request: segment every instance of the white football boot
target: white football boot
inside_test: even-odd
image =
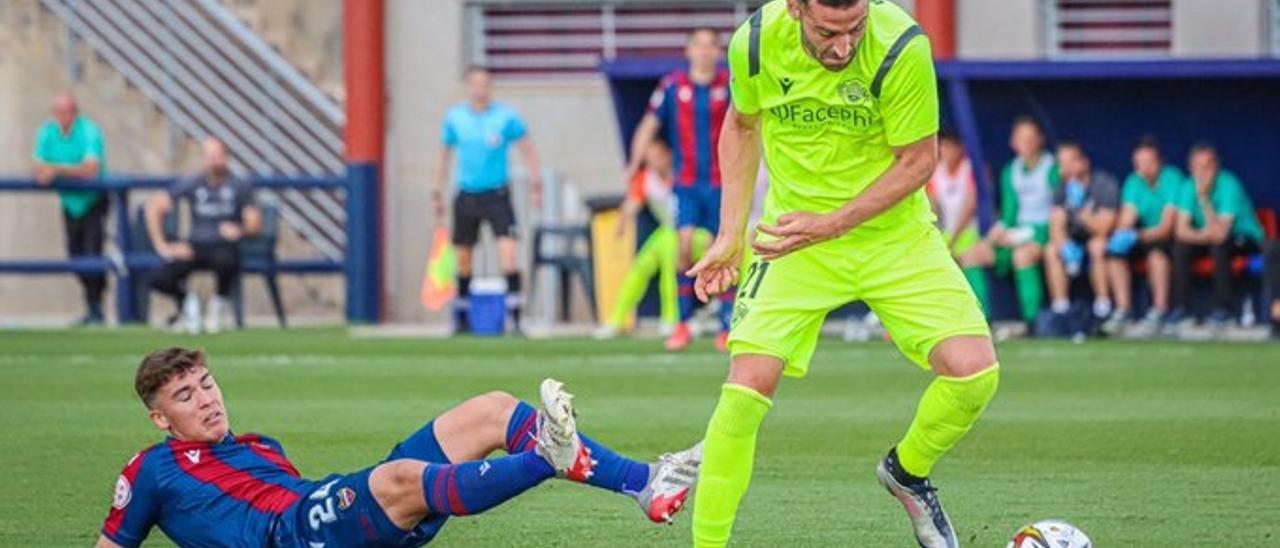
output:
[[[538,416],[538,430],[536,434],[537,452],[553,466],[559,476],[575,481],[584,482],[593,475],[595,462],[591,457],[589,449],[582,443],[577,433],[571,394],[563,390],[563,384],[553,379],[545,379],[540,388],[542,409]]]
[[[696,483],[702,458],[703,443],[701,442],[682,452],[661,455],[657,462],[650,465],[649,480],[644,489],[635,495],[638,503],[649,519],[656,523],[672,524],[676,514],[682,510],[691,490]]]

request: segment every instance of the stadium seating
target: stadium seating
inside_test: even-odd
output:
[[[1266,240],[1270,241],[1277,238],[1277,215],[1275,211],[1269,208],[1261,207],[1256,210],[1259,221],[1263,228]],[[1237,276],[1247,273],[1258,277],[1262,272],[1253,272],[1249,265],[1256,263],[1261,265],[1261,251],[1250,255],[1237,255],[1232,262],[1232,271]],[[1211,257],[1206,256],[1198,259],[1193,263],[1193,271],[1196,277],[1209,278],[1213,276],[1213,263]]]
[[[571,276],[576,274],[582,284],[593,321],[596,315],[594,280],[589,228],[585,225],[547,226],[541,225],[535,228],[533,243],[533,266],[529,275],[534,280],[542,267],[551,267],[556,269],[560,285],[560,321],[568,321],[570,310],[569,301]],[[536,302],[535,295],[539,284],[531,282],[528,296],[529,302]],[[553,248],[548,250],[548,243]]]
[[[279,290],[276,245],[278,239],[279,213],[273,202],[258,204],[262,214],[262,227],[258,235],[240,241],[241,263],[241,276],[232,293],[233,312],[237,327],[244,328],[243,282],[245,274],[257,274],[262,277],[271,301],[279,326],[287,328],[287,319]],[[146,321],[150,300],[149,273],[163,262],[155,252],[147,232],[144,208],[139,207],[135,211],[130,229],[132,247],[127,258],[135,273],[130,282],[134,285],[136,307],[143,321]],[[172,210],[164,219],[164,230],[167,238],[176,238],[178,231],[177,210]]]

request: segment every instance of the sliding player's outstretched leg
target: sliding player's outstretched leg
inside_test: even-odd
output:
[[[504,478],[512,482],[510,491],[495,487],[497,493],[518,494],[529,487],[524,485],[528,481],[559,477],[623,494],[637,501],[648,518],[658,523],[667,522],[680,511],[694,483],[700,461],[700,444],[691,449],[662,457],[652,464],[625,458],[606,446],[578,432],[571,394],[564,390],[562,383],[549,379],[540,386],[541,410],[504,392],[493,392],[472,398],[446,412],[395,447],[386,460],[410,459],[442,464],[475,462],[499,448],[522,460],[528,477]],[[441,469],[428,466],[423,472],[445,483],[432,485],[437,492],[448,494],[451,480],[456,484],[458,476],[438,473]],[[504,459],[491,459],[475,465],[489,476],[493,467],[506,464]],[[477,507],[491,508],[493,503],[463,505],[470,514]],[[441,515],[453,515],[454,508],[440,507]]]
[[[886,455],[877,468],[877,478],[905,508],[914,528],[917,540],[922,547],[955,548],[959,546],[956,534],[929,477],[935,463],[958,443],[972,426],[995,394],[998,384],[999,369],[989,337],[966,336],[949,338],[937,344],[929,360],[937,376],[923,395],[915,417],[905,437]]]
[[[571,435],[567,432],[577,432],[572,404],[573,395],[563,390],[563,384],[548,378],[540,388],[544,411],[539,419],[538,447],[567,479],[584,483],[633,497],[647,517],[655,523],[670,523],[676,513],[681,510],[696,479],[701,461],[702,443],[680,452],[662,455],[656,463],[642,463],[625,458],[606,446],[582,434]]]

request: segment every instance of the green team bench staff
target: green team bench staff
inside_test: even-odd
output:
[[[729,345],[732,361],[728,378],[708,427],[702,472],[696,492],[693,538],[697,548],[726,546],[738,506],[751,477],[756,435],[781,376],[804,377],[826,313],[848,302],[862,299],[881,318],[897,346],[913,362],[936,373],[904,438],[889,450],[876,471],[880,481],[906,508],[921,547],[953,547],[959,544],[929,478],[933,465],[964,436],[993,397],[998,383],[998,364],[981,308],[937,229],[923,186],[935,169],[939,118],[937,88],[929,41],[906,12],[884,0],[773,0],[753,15],[732,37],[729,54],[733,108],[725,123],[719,146],[724,185],[719,235],[705,256],[692,270],[700,299],[739,284]],[[741,270],[745,230],[761,149],[770,172],[770,185],[752,256]]]

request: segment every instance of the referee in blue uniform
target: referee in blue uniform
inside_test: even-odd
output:
[[[453,179],[457,191],[453,203],[453,238],[458,264],[458,297],[455,301],[455,321],[458,332],[469,332],[469,296],[472,273],[472,250],[477,241],[481,223],[488,223],[497,240],[501,267],[507,281],[507,306],[515,330],[520,330],[521,296],[521,277],[518,266],[516,241],[517,227],[509,190],[508,149],[513,144],[521,154],[528,178],[531,201],[535,210],[541,205],[540,166],[535,149],[523,121],[512,108],[492,100],[491,76],[487,70],[473,66],[466,74],[468,101],[449,109],[444,118],[433,200],[436,216],[444,216],[444,199],[450,167],[456,153],[457,163]]]

